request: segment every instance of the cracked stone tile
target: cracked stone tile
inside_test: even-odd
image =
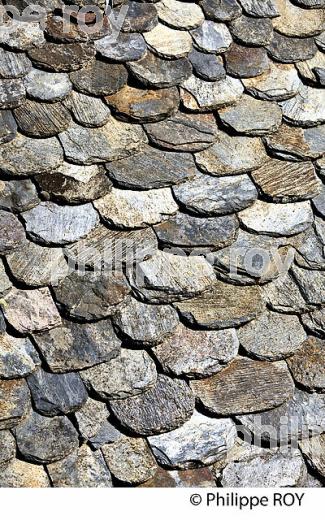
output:
[[[140,152],[130,157],[109,163],[106,166],[109,177],[115,181],[118,186],[124,188],[145,190],[161,188],[172,185],[178,184],[195,176],[196,170],[195,164],[191,155],[187,153],[176,153],[168,150],[168,152],[156,149],[150,146],[145,146]],[[129,175],[132,170],[132,176]]]
[[[83,439],[87,441],[90,440],[97,435],[100,431],[102,427],[107,421],[110,414],[105,403],[95,400],[89,397],[85,403],[80,409],[75,412],[75,416],[77,423],[78,429]]]
[[[172,468],[186,469],[198,467],[204,465],[211,464],[226,457],[229,450],[233,447],[236,437],[236,428],[234,422],[230,419],[218,419],[207,417],[195,411],[190,420],[180,427],[170,432],[164,433],[159,435],[151,436],[148,439],[150,446],[159,464]]]
[[[306,230],[313,223],[313,215],[309,201],[284,204],[279,205],[257,200],[252,206],[242,211],[238,214],[238,218],[247,230],[258,233],[274,236],[290,236]]]
[[[115,478],[122,482],[133,484],[139,484],[153,477],[158,469],[156,462],[146,440],[141,438],[133,438],[122,435],[119,439],[112,444],[107,444],[102,447],[104,458],[111,472]]]
[[[87,445],[83,445],[77,450],[71,453],[68,457],[48,465],[47,468],[53,487],[62,488],[108,488],[112,487],[112,483],[111,476],[101,452],[93,452]]]
[[[21,244],[26,238],[24,229],[22,225],[16,216],[4,210],[0,210],[0,225],[2,232],[0,239],[0,254],[7,254],[19,248]]]
[[[130,291],[130,289],[122,272],[116,271],[93,272],[91,271],[74,271],[57,285],[54,289],[55,296],[60,307],[64,309],[71,317],[88,321],[109,317],[116,311],[116,305],[122,302]]]
[[[61,325],[50,330],[33,335],[33,338],[38,348],[41,352],[48,366],[52,372],[59,373],[84,369],[111,360],[119,355],[121,342],[115,334],[110,320],[104,320],[94,323],[76,323],[71,321],[63,320]]]
[[[110,63],[97,59],[90,62],[90,63],[81,69],[70,74],[70,78],[75,89],[85,94],[90,94],[95,96],[112,94],[118,91],[126,84],[128,76],[126,68],[122,64]]]
[[[295,381],[309,391],[313,391],[317,390],[323,392],[325,388],[325,362],[324,351],[325,341],[310,336],[293,355],[287,361],[288,366]]]
[[[311,159],[316,159],[325,152],[325,125],[321,125],[316,127],[306,128],[293,127],[283,123],[277,132],[272,135],[264,137],[265,142],[268,150],[281,159],[289,160],[291,161]]]
[[[159,375],[155,386],[141,395],[120,399],[110,400],[110,407],[113,413],[121,424],[126,428],[133,433],[141,435],[152,435],[173,430],[183,425],[193,414],[195,402],[194,396],[186,382],[182,380],[172,379],[164,375]]]
[[[175,29],[188,30],[198,27],[204,22],[204,15],[200,6],[193,3],[174,0],[162,0],[156,4],[159,19],[167,25]]]
[[[46,472],[43,467],[25,462],[15,458],[10,464],[1,468],[0,479],[0,486],[7,488],[46,488],[50,487],[50,482]]]
[[[178,212],[175,216],[160,224],[154,226],[154,230],[159,240],[163,245],[180,247],[184,250],[191,252],[197,251],[202,252],[220,249],[231,244],[235,239],[238,228],[238,222],[235,216],[231,215],[230,216],[203,218],[196,217],[184,213]]]
[[[318,212],[322,217],[325,217],[325,185],[322,184],[321,187],[321,191],[313,200],[313,204]]]
[[[271,361],[280,360],[292,355],[295,359],[297,349],[299,349],[307,337],[307,335],[297,316],[284,315],[276,313],[265,312],[261,316],[240,328],[238,332],[239,341],[247,353],[259,359]],[[291,362],[289,358],[288,362],[290,367]]]
[[[128,10],[122,26],[122,32],[132,32],[140,33],[149,31],[153,29],[158,23],[157,11],[156,7],[152,4],[147,4],[140,3],[136,1],[128,1]]]
[[[38,197],[35,186],[29,178],[24,180],[0,181],[0,208],[3,209],[15,212],[25,211],[39,204],[40,200]]]
[[[263,297],[271,309],[277,312],[286,313],[299,313],[304,312],[309,308],[301,293],[297,285],[294,281],[289,273],[286,273],[281,275],[274,281],[262,287],[262,291]]]
[[[311,38],[289,37],[274,31],[272,40],[267,47],[268,52],[272,58],[283,63],[293,63],[310,59],[316,54],[317,50],[315,43],[315,39]]]
[[[81,43],[59,44],[47,42],[45,44],[28,50],[28,55],[32,62],[43,69],[53,72],[71,72],[79,69],[88,63],[95,55],[95,50],[93,46]]]
[[[242,136],[231,136],[221,131],[217,131],[215,138],[215,143],[207,149],[195,154],[195,161],[198,167],[203,171],[212,175],[218,176],[236,174],[251,171],[262,166],[268,159],[266,152],[261,139]]]
[[[12,286],[12,282],[11,281],[8,277],[2,260],[0,262],[0,295],[3,296],[8,293]]]
[[[297,284],[303,296],[308,304],[321,304],[325,302],[325,279],[323,271],[317,270],[302,269],[297,266],[292,266],[292,273]]]
[[[180,90],[182,102],[186,109],[197,111],[204,111],[208,109],[210,110],[233,104],[240,99],[244,90],[242,83],[238,79],[227,76],[220,80],[213,82],[209,81],[205,81],[193,75],[183,83]]]
[[[216,482],[210,469],[206,467],[198,468],[180,471],[176,470],[169,471],[159,468],[155,476],[139,486],[141,488],[180,488],[197,487],[201,488],[210,487],[216,487]]]
[[[22,213],[22,217],[25,223],[27,233],[36,240],[46,244],[66,244],[77,240],[87,235],[91,230],[95,228],[99,221],[98,215],[91,204],[87,204],[75,206],[60,206],[52,202],[41,202],[39,205],[32,209]]]
[[[225,65],[227,73],[234,77],[245,78],[249,78],[261,75],[269,69],[270,63],[266,51],[263,47],[247,47],[236,44],[238,43],[233,43],[230,48],[225,54]]]
[[[0,378],[12,379],[24,377],[33,372],[36,368],[41,363],[38,355],[31,341],[27,338],[14,337],[4,332],[0,334]]]
[[[33,403],[37,412],[50,417],[63,414],[68,414],[76,411],[86,402],[88,395],[85,387],[78,373],[73,372],[61,374],[55,374],[39,369],[27,377],[27,382],[30,389]]]
[[[142,303],[134,298],[129,298],[119,306],[116,313],[113,318],[113,322],[123,334],[131,341],[141,345],[148,346],[156,345],[172,335],[179,323],[177,312],[171,306],[165,305],[150,305]]]
[[[216,281],[208,290],[200,296],[174,304],[181,315],[186,321],[193,325],[209,329],[218,329],[231,328],[248,322],[257,317],[262,311],[261,289],[256,286],[243,287]]]
[[[322,309],[316,310],[312,312],[308,313],[302,315],[302,321],[305,327],[314,334],[318,336],[325,336],[325,310],[323,307]]]
[[[282,109],[284,119],[294,126],[311,127],[325,122],[325,107],[323,101],[323,93],[320,89],[316,89],[303,84],[296,96],[286,101],[281,102],[280,105]]]
[[[28,72],[24,79],[24,84],[28,96],[39,101],[54,102],[64,99],[72,90],[72,86],[68,74],[62,73],[52,73],[33,68],[33,69]]]
[[[312,162],[292,162],[275,159],[271,159],[260,168],[252,172],[252,176],[253,180],[265,197],[270,199],[274,202],[293,202],[312,198],[319,194],[321,187],[321,183],[315,174],[315,170]]]
[[[126,62],[141,59],[145,54],[147,50],[147,47],[145,39],[147,34],[151,34],[154,30],[144,34],[144,38],[141,34],[135,33],[120,33],[116,40],[112,41],[111,35],[110,35],[94,42],[96,51],[105,58],[118,62]]]
[[[2,430],[0,433],[0,466],[2,471],[10,461],[15,458],[16,452],[16,447],[15,443],[14,438],[10,431],[6,430]]]
[[[189,32],[172,29],[160,23],[155,28],[148,32],[144,33],[144,39],[151,50],[159,56],[163,58],[170,58],[170,59],[186,57],[192,48],[192,39]]]
[[[5,49],[1,48],[0,53],[0,77],[8,79],[21,78],[25,76],[31,71],[32,65],[30,61],[27,56],[23,53],[17,53],[9,51]]]
[[[257,361],[239,356],[219,373],[205,379],[191,381],[190,386],[196,397],[209,412],[221,415],[229,415],[250,413],[274,408],[280,405],[293,396],[294,385],[285,361],[276,361],[271,364],[266,361]]]
[[[31,408],[30,393],[26,381],[22,378],[18,379],[8,380],[0,380],[0,430],[4,430],[13,428],[25,418],[29,412]]]
[[[313,9],[309,10],[303,9],[289,2],[284,2],[281,0],[273,0],[280,15],[273,20],[273,27],[279,32],[287,36],[296,36],[302,38],[319,34],[324,30],[325,16],[324,10],[320,9]]]
[[[247,91],[247,92],[260,99],[271,101],[280,101],[288,99],[296,95],[301,85],[296,68],[290,64],[278,63],[270,62],[270,69],[261,75],[254,78],[243,79],[243,83]]]
[[[173,198],[170,188],[163,188],[156,190],[141,191],[129,190],[120,190],[112,187],[111,192],[101,199],[94,201],[94,205],[105,222],[112,223],[116,226],[124,228],[130,228],[143,227],[161,222],[169,215],[174,215],[177,211],[178,207]]]
[[[11,111],[7,110],[1,110],[0,115],[0,144],[8,143],[16,138],[17,132],[17,124],[13,116]]]
[[[209,54],[196,50],[194,47],[188,57],[193,67],[194,73],[200,78],[207,81],[216,81],[225,78],[226,74],[225,69],[223,65],[223,61],[221,56],[217,56],[213,54]]]
[[[11,19],[9,22],[9,31],[6,31],[6,22],[3,28],[4,29],[0,39],[1,43],[5,44],[11,49],[21,51],[25,51],[31,49],[38,48],[45,44],[45,39],[43,29],[42,31],[39,22],[32,21],[27,23],[16,20],[13,25]]]
[[[228,129],[233,130],[238,133],[255,136],[263,135],[275,132],[280,127],[282,120],[282,113],[280,107],[275,103],[262,100],[258,100],[250,96],[244,95],[235,105],[218,110],[218,115],[222,122]]]
[[[41,103],[31,100],[27,100],[24,104],[14,110],[14,114],[19,130],[26,135],[33,137],[51,137],[56,135],[60,132],[65,131],[69,126],[71,119],[71,115],[61,102],[51,103]]]
[[[272,40],[273,32],[272,21],[268,18],[254,18],[243,14],[243,15],[231,21],[229,25],[230,31],[233,37],[241,43],[245,45],[260,46],[267,45]]]
[[[65,100],[64,105],[70,110],[75,121],[83,126],[90,127],[98,127],[102,126],[108,122],[110,115],[110,109],[105,105],[101,99],[86,95],[79,92],[73,91],[69,97]]]
[[[194,152],[202,150],[209,147],[215,140],[215,134],[217,130],[216,124],[214,118],[200,114],[186,114],[178,112],[172,117],[160,122],[147,124],[144,127],[151,143],[161,148],[179,152]]]
[[[216,23],[209,20],[205,20],[199,28],[195,29],[191,32],[192,37],[195,44],[198,49],[204,52],[217,53],[224,53],[230,46],[232,42],[232,38],[228,28],[226,24],[220,23]]]
[[[206,16],[206,18],[218,21],[228,21],[240,16],[242,11],[239,3],[235,0],[203,0],[201,4],[203,10]]]
[[[21,290],[13,287],[2,301],[2,311],[6,319],[15,330],[22,334],[46,330],[50,329],[61,324],[61,319],[48,288],[35,289],[31,290]]]
[[[235,329],[231,329],[219,331],[200,331],[187,328],[180,324],[177,328],[173,335],[166,339],[159,345],[153,348],[154,355],[158,360],[164,372],[172,376],[185,376],[189,378],[204,377],[211,375],[220,371],[237,355],[239,344]]]
[[[323,52],[318,51],[312,58],[306,61],[299,62],[295,65],[300,75],[305,81],[315,83],[317,84],[319,79],[317,74],[324,74],[325,68],[325,56]]]
[[[239,211],[252,205],[257,198],[257,191],[255,186],[247,175],[242,175],[218,177],[214,177],[199,173],[193,180],[187,181],[178,186],[173,187],[173,192],[176,199],[182,206],[198,215],[209,216],[225,215]]]
[[[192,68],[188,58],[183,58],[172,60],[163,59],[148,51],[142,59],[128,63],[128,68],[136,79],[142,83],[145,87],[162,88],[176,86],[186,80],[192,74]]]
[[[267,0],[263,1],[259,0],[239,0],[242,7],[247,14],[253,17],[264,17],[271,18],[276,17],[280,14],[273,0]]]
[[[45,464],[55,462],[65,457],[78,447],[78,437],[77,432],[70,421],[67,417],[59,417],[49,418],[32,411],[26,420],[20,423],[16,428],[14,432],[19,452],[20,452],[24,459],[35,464]]]
[[[321,435],[317,437],[313,437],[309,439],[305,439],[299,442],[299,447],[307,461],[308,465],[320,475],[323,477],[325,476],[325,435]]]
[[[139,263],[134,271],[129,270],[129,281],[137,295],[141,298],[152,303],[167,303],[190,297],[198,294],[206,290],[215,279],[213,268],[210,263],[200,256],[194,256],[190,257],[177,254],[172,254],[158,250],[151,258]]]
[[[24,103],[26,97],[26,93],[24,85],[22,79],[0,79],[0,104],[2,109],[12,109],[17,107]]]
[[[133,125],[118,121],[111,116],[106,125],[102,127],[91,129],[76,125],[72,125],[69,129],[58,136],[64,150],[65,156],[69,161],[77,164],[86,165],[121,159],[133,154],[144,145],[147,141],[146,135],[140,125]]]

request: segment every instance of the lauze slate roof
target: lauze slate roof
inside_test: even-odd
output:
[[[0,65],[0,293],[2,313],[0,323],[0,487],[158,486],[321,486],[325,478],[325,139],[325,0],[217,0],[114,3],[113,15],[117,17],[123,7],[122,29],[114,43],[110,18],[90,33],[76,16],[64,31],[61,0],[34,2],[48,9],[46,23],[21,21],[10,31],[1,30]],[[27,3],[13,0],[6,2],[22,10]],[[79,6],[97,3],[102,10],[105,2],[77,2]]]

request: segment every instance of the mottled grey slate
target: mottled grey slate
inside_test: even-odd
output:
[[[217,53],[222,53],[226,51],[230,46],[232,42],[232,38],[228,28],[225,23],[217,23],[209,20],[207,21],[205,20],[200,27],[191,31],[192,37],[197,48],[204,52]]]
[[[56,72],[67,72],[74,71],[79,69],[93,58],[95,54],[95,49],[90,45],[80,43],[62,44],[58,44],[50,42],[46,42],[44,45],[28,50],[28,55],[34,64],[43,69]]]
[[[127,70],[123,65],[110,63],[96,59],[92,61],[85,67],[78,71],[76,71],[70,74],[70,78],[75,88],[81,92],[94,95],[108,95],[118,91],[126,84],[127,78]]]
[[[17,217],[10,213],[4,210],[0,210],[0,225],[1,229],[0,248],[0,254],[7,254],[14,250],[18,249],[20,245],[25,239],[25,232],[23,227]]]
[[[0,103],[1,109],[12,109],[17,107],[21,105],[25,101],[26,93],[22,79],[0,79]]]
[[[39,364],[41,363],[38,354],[29,338],[14,337],[6,333],[0,333],[0,378],[12,379],[24,377],[34,371]]]
[[[230,31],[233,37],[244,45],[260,46],[267,45],[272,40],[273,32],[272,23],[269,18],[254,18],[250,16],[243,15],[230,22]]]
[[[319,390],[323,392],[325,389],[325,356],[324,341],[311,336],[302,344],[300,349],[293,354],[287,361],[290,370],[295,381],[299,384],[311,391]]]
[[[128,68],[136,79],[146,87],[163,88],[177,86],[189,77],[192,72],[192,68],[188,59],[184,58],[173,60],[171,61],[163,59],[150,52],[147,52],[142,59],[129,63]]]
[[[1,110],[0,115],[0,144],[6,143],[12,141],[16,137],[17,131],[17,124],[13,116],[11,111],[7,110]]]
[[[315,43],[314,38],[308,38],[288,37],[275,31],[274,31],[272,40],[267,48],[268,52],[272,58],[283,63],[293,63],[313,58],[312,57],[316,54],[317,50]]]
[[[109,36],[95,42],[95,48],[100,55],[108,59],[119,62],[124,62],[138,60],[142,58],[146,52],[147,48],[146,42],[141,34],[137,33],[120,33],[115,41]]]
[[[109,108],[105,105],[101,99],[91,96],[83,94],[79,92],[73,91],[70,96],[66,99],[64,104],[71,112],[73,117],[78,124],[89,127],[97,127],[102,126],[108,122],[110,114]]]
[[[205,80],[210,81],[216,81],[225,78],[226,72],[224,68],[223,63],[222,57],[198,51],[194,47],[188,57],[193,67],[195,74],[199,77]]]
[[[246,47],[233,43],[230,48],[225,54],[226,72],[232,76],[242,78],[246,78],[258,76],[267,70],[269,66],[269,62],[266,51],[263,47]]]
[[[28,210],[35,206],[40,202],[35,185],[33,183],[29,178],[24,180],[0,181],[0,208],[15,212],[19,212]]]
[[[1,48],[0,53],[0,77],[10,79],[17,78],[21,78],[25,76],[31,70],[32,66],[30,61],[27,56],[23,53],[17,53]]]
[[[62,100],[69,94],[72,89],[72,85],[69,78],[68,74],[62,73],[51,73],[33,68],[24,79],[24,84],[28,96],[34,99],[42,101],[51,102]]]

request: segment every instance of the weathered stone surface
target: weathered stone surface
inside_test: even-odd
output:
[[[6,294],[11,288],[12,284],[6,273],[6,271],[2,259],[0,262],[0,295],[2,296]],[[0,324],[0,328],[1,330],[1,326]]]
[[[98,215],[90,203],[78,206],[60,206],[52,202],[41,202],[38,206],[23,213],[22,216],[26,225],[26,230],[29,235],[40,242],[47,244],[47,243],[64,244],[75,241],[84,236],[94,228],[98,224],[99,220]]]
[[[122,28],[122,32],[138,32],[140,33],[149,31],[153,29],[158,23],[157,11],[155,6],[151,4],[144,3],[140,3],[136,1],[128,1],[128,9]]]
[[[173,198],[169,188],[163,188],[158,190],[140,191],[114,189],[104,197],[94,202],[94,206],[105,221],[112,223],[116,226],[124,228],[130,228],[143,227],[151,224],[155,224],[166,218],[169,215],[176,213],[178,207]]]
[[[137,80],[147,87],[152,87],[163,88],[175,86],[181,83],[191,75],[192,71],[191,65],[188,59],[184,58],[172,60],[172,61],[161,58],[150,52],[147,52],[143,58],[134,62],[130,62],[127,66]]]
[[[197,488],[216,487],[216,482],[210,469],[206,467],[198,468],[180,471],[176,470],[169,471],[159,468],[154,477],[139,486],[141,488],[190,488],[194,487]]]
[[[208,291],[198,297],[175,304],[179,312],[188,322],[205,328],[218,329],[228,328],[240,325],[249,322],[261,313],[262,307],[260,288],[255,286],[249,287],[241,287],[216,281]]]
[[[109,163],[106,166],[109,177],[113,179],[117,185],[123,188],[136,189],[150,189],[161,188],[180,183],[195,176],[196,170],[195,164],[191,155],[184,153],[167,152],[156,149],[150,146],[145,146],[142,151],[130,157]],[[129,174],[132,170],[132,176]]]
[[[306,61],[299,62],[295,65],[298,71],[300,76],[307,82],[314,83],[316,87],[319,80],[322,85],[322,78],[324,74],[325,66],[325,57],[323,52],[318,51],[312,58]]]
[[[316,89],[303,84],[300,88],[298,93],[295,97],[280,103],[282,110],[284,119],[292,125],[306,127],[315,126],[318,124],[325,122],[325,109],[323,101],[323,93],[320,89]]]
[[[6,254],[20,247],[21,242],[25,241],[25,232],[23,227],[18,218],[9,212],[0,210],[0,225],[1,229],[0,246],[0,254]]]
[[[323,32],[315,37],[315,42],[320,49],[323,50],[325,49],[325,31],[323,31]]]
[[[86,402],[79,410],[75,412],[75,416],[77,423],[79,431],[83,439],[87,441],[90,440],[98,434],[103,426],[107,421],[109,414],[106,404],[102,402],[89,398],[88,398]]]
[[[307,310],[308,307],[302,295],[301,294],[297,285],[289,274],[286,273],[279,276],[276,280],[262,288],[263,296],[270,308],[278,312],[285,313],[300,313]]]
[[[94,323],[87,323],[83,324],[65,320],[63,320],[61,326],[53,328],[49,331],[36,334],[33,337],[47,364],[52,372],[66,372],[72,370],[80,370],[101,363],[109,361],[119,355],[121,341],[117,337],[114,332],[110,321],[104,320]]]
[[[297,355],[296,352],[307,337],[307,336],[297,316],[283,315],[275,313],[265,312],[261,316],[240,328],[238,332],[239,341],[249,355],[250,354],[259,359],[272,361],[282,359],[294,354],[293,359]],[[288,362],[290,367],[291,362],[289,358]]]
[[[223,61],[221,56],[217,56],[213,54],[208,54],[203,52],[199,52],[194,47],[188,57],[193,67],[195,74],[202,79],[209,81],[216,81],[225,78],[226,72],[223,65]]]
[[[242,11],[239,3],[235,0],[203,0],[201,4],[204,12],[207,18],[218,21],[228,21],[240,16]]]
[[[40,27],[40,23],[32,21],[27,23],[21,22],[17,19],[12,26],[12,19],[8,20],[9,24],[9,31],[4,30],[1,36],[1,43],[4,43],[9,46],[10,49],[19,50],[19,51],[37,48],[45,44],[44,34]],[[6,29],[6,23],[3,28]]]
[[[54,303],[48,288],[35,289],[31,290],[21,290],[13,287],[2,301],[2,310],[5,317],[12,327],[20,333],[24,334],[36,331],[47,330],[61,324],[61,320],[60,316]]]
[[[79,92],[73,91],[70,97],[66,99],[64,104],[71,112],[76,122],[84,126],[91,127],[97,127],[102,126],[108,122],[110,115],[110,109],[103,103],[101,99],[86,95]]]
[[[239,344],[236,331],[232,329],[221,331],[198,331],[187,328],[180,324],[173,335],[154,348],[153,352],[165,372],[172,375],[180,376],[184,375],[189,378],[207,376],[211,375],[220,371],[235,357],[238,351]]]
[[[313,216],[309,201],[293,203],[280,205],[268,203],[258,200],[250,207],[239,213],[238,216],[244,227],[251,231],[272,236],[288,236],[296,234],[306,230],[310,226],[313,221]]]
[[[207,216],[225,215],[239,211],[252,205],[257,197],[257,190],[247,175],[226,176],[218,178],[198,173],[196,177],[192,180],[187,181],[178,186],[172,188],[175,197],[178,202],[192,212],[196,214]]]
[[[185,31],[181,31],[170,28],[160,23],[152,30],[144,34],[145,41],[148,45],[155,53],[164,58],[179,58],[184,57],[191,51],[192,45],[192,40],[190,34]]]
[[[277,10],[280,15],[273,20],[273,27],[279,32],[288,36],[307,37],[317,35],[324,29],[325,17],[324,10],[320,9],[302,9],[299,7],[294,5],[290,2],[284,2],[281,0],[273,0]]]
[[[268,160],[262,141],[258,138],[254,138],[242,136],[231,136],[221,131],[217,131],[215,139],[215,143],[206,150],[200,152],[195,155],[195,161],[198,167],[205,172],[216,176],[235,174],[251,171],[262,166]]]
[[[133,484],[141,483],[153,477],[158,469],[157,465],[145,439],[128,437],[124,435],[111,445],[104,445],[102,449],[105,460],[111,472],[115,478],[122,482]]]
[[[157,374],[154,362],[146,352],[142,350],[134,350],[122,348],[119,356],[108,362],[88,369],[81,372],[81,376],[86,385],[102,399],[122,399],[141,394],[154,386],[157,379]]]
[[[270,69],[261,75],[254,78],[243,79],[243,83],[248,93],[253,95],[258,98],[270,101],[279,101],[288,99],[296,95],[301,85],[301,83],[294,65],[270,62]]]
[[[152,258],[139,263],[134,271],[129,272],[129,281],[135,291],[141,299],[147,300],[152,303],[159,303],[175,301],[196,295],[208,288],[215,279],[215,275],[212,266],[203,258],[199,256],[195,256],[189,257],[182,255],[165,252],[159,250]]]
[[[110,400],[110,406],[113,413],[122,425],[132,432],[141,435],[152,435],[173,430],[182,425],[193,415],[195,401],[194,396],[186,382],[182,380],[172,379],[164,375],[159,375],[155,386],[144,393],[140,395],[123,399]]]
[[[154,227],[155,234],[156,233],[160,243],[169,246],[178,246],[187,251],[211,251],[225,247],[234,241],[238,227],[238,222],[235,216],[231,216],[203,218],[196,217],[184,213],[178,212],[175,217],[170,218],[165,222]]]
[[[10,380],[0,380],[0,430],[13,428],[29,413],[31,406],[29,389],[25,380],[21,378],[22,379]]]
[[[86,402],[88,395],[85,387],[79,375],[73,372],[62,374],[54,374],[41,369],[28,376],[27,381],[30,389],[33,402],[37,411],[44,415],[52,417],[56,415],[72,413],[80,408]]]
[[[287,361],[289,368],[296,382],[308,389],[310,391],[319,390],[324,391],[325,387],[325,359],[324,355],[325,351],[324,349],[325,343],[321,340],[310,336],[301,346],[301,348],[297,351]]]
[[[38,466],[34,464],[27,463],[17,459],[14,459],[10,464],[1,468],[0,479],[0,486],[6,488],[46,488],[51,486],[46,472],[42,466]]]
[[[302,236],[302,240],[295,245],[296,249],[296,263],[301,267],[305,267],[311,269],[323,269],[325,266],[324,244],[325,240],[325,224],[324,220],[316,216],[315,217],[314,227],[309,228]]]
[[[11,379],[23,377],[29,374],[35,370],[36,366],[40,364],[40,360],[34,346],[28,338],[20,338],[12,336],[6,333],[0,333],[0,378]]]
[[[301,292],[307,303],[312,304],[320,304],[325,302],[325,294],[324,290],[325,286],[325,279],[323,271],[316,270],[302,269],[296,266],[293,266],[292,271],[295,280],[298,285]]]
[[[309,128],[301,128],[290,126],[286,124],[282,124],[278,131],[272,135],[264,138],[268,149],[275,155],[280,158],[294,161],[298,160],[315,159],[325,152],[325,125]]]
[[[17,125],[11,111],[7,110],[1,110],[0,115],[0,144],[6,143],[11,141],[16,138],[17,132]]]
[[[195,411],[193,415],[184,425],[177,429],[170,432],[149,437],[149,443],[154,454],[161,465],[174,468],[186,469],[214,463],[215,461],[225,457],[234,444],[236,437],[236,429],[232,419],[218,419],[206,417]]]
[[[191,381],[190,385],[196,397],[209,412],[224,415],[242,414],[271,409],[281,404],[293,396],[294,385],[285,361],[279,361],[271,363],[264,361],[256,361],[242,357],[237,357],[230,365],[217,374],[205,379]]]
[[[0,463],[3,470],[5,465],[16,456],[16,447],[14,439],[10,431],[6,430],[2,430],[4,431],[0,431]]]
[[[240,3],[246,13],[251,16],[256,17],[264,17],[271,18],[275,17],[279,15],[279,13],[275,5],[273,0],[267,0],[263,1],[257,0],[240,0]]]
[[[53,73],[47,72],[33,68],[24,79],[24,84],[27,94],[33,99],[50,102],[58,101],[64,99],[69,94],[72,89],[72,85],[69,78],[68,74],[60,73]]]
[[[97,434],[93,437],[90,440],[91,447],[95,450],[100,449],[103,445],[112,443],[118,440],[122,435],[120,431],[108,421],[105,421],[101,426],[101,427]]]
[[[41,173],[48,172],[58,167],[63,161],[63,154],[61,146],[56,138],[40,139],[37,140],[18,134],[15,139],[8,143],[1,145],[0,152],[1,166],[0,170],[15,177],[34,175]]]
[[[106,125],[100,128],[90,129],[77,125],[73,125],[65,132],[59,134],[59,138],[64,150],[66,158],[73,163],[85,165],[90,165],[107,161],[112,161],[127,157],[135,153],[147,140],[144,132],[140,126],[121,122],[111,117]]]
[[[267,45],[272,39],[273,32],[272,23],[269,18],[262,18],[257,19],[250,16],[243,15],[230,22],[230,30],[233,37],[241,43],[245,45],[260,46]]]
[[[23,457],[28,461],[39,464],[55,462],[65,457],[78,447],[78,435],[71,422],[65,417],[61,417],[47,418],[32,411],[26,420],[17,426],[15,430],[15,435],[18,448]]]
[[[37,205],[40,201],[34,184],[29,178],[24,180],[0,181],[0,208],[16,212],[26,211]]]
[[[167,25],[176,29],[192,29],[201,25],[204,20],[204,16],[200,7],[193,3],[174,0],[161,0],[156,6],[158,13],[159,19],[163,21]]]
[[[85,67],[78,71],[71,73],[70,78],[75,88],[81,92],[94,95],[109,95],[118,91],[126,84],[128,75],[126,68],[122,65],[109,63],[97,59],[92,61]]]
[[[172,307],[165,305],[148,305],[140,302],[133,298],[129,298],[119,306],[116,313],[113,318],[113,322],[126,337],[133,342],[148,346],[154,345],[166,339],[173,333],[179,322],[176,311]]]
[[[46,22],[45,32],[48,35],[50,40],[59,43],[65,43],[88,42],[102,38],[111,32],[111,26],[108,21],[108,17],[103,17],[103,23],[98,22],[98,25],[92,25],[94,20],[89,20],[90,26],[87,20],[85,25],[81,14],[79,21],[76,23],[76,19],[72,16],[77,13],[71,13],[71,21],[73,22],[67,25],[65,17],[59,15],[57,11],[48,15]],[[85,17],[91,16],[86,13]],[[62,4],[58,9],[62,8]],[[86,8],[90,6],[82,6]]]
[[[87,445],[83,445],[77,450],[61,460],[48,465],[47,469],[49,473],[53,487],[64,488],[90,488],[94,487],[99,488],[103,487],[108,488],[112,487],[111,476],[101,452],[93,452]]]
[[[233,43],[230,48],[225,54],[226,72],[232,76],[243,78],[249,78],[261,75],[263,73],[269,69],[269,61],[265,49],[261,47],[246,47]]]
[[[275,132],[280,127],[282,119],[282,113],[280,107],[275,103],[271,103],[267,101],[256,100],[250,96],[243,96],[234,107],[227,107],[218,111],[218,114],[223,124],[228,128],[238,133],[242,133],[248,135],[263,135]]]
[[[120,33],[115,41],[113,41],[110,35],[95,42],[95,48],[99,54],[105,58],[119,62],[126,62],[141,59],[146,52],[147,48],[146,43],[142,35],[137,33]]]
[[[8,79],[21,78],[28,74],[32,67],[31,63],[27,56],[23,53],[15,53],[2,48],[1,47],[0,54],[0,77]]]
[[[309,439],[305,439],[299,442],[299,447],[311,468],[321,475],[323,478],[325,475],[325,436],[322,435],[317,437],[313,437]]]
[[[313,199],[313,204],[318,212],[322,217],[325,217],[325,187],[322,183],[321,187],[321,191],[318,195],[318,196]]]
[[[212,21],[207,21],[205,20],[199,28],[192,31],[191,32],[192,37],[197,48],[198,48],[204,52],[218,53],[222,53],[226,51],[230,46],[232,42],[232,38],[228,28],[225,24],[221,23],[216,23]]]
[[[94,319],[104,318],[114,313],[116,305],[122,301],[130,290],[122,273],[121,272],[109,271],[101,273],[88,271],[82,272],[75,271],[64,279],[54,289],[55,295],[61,307],[73,317],[90,321]]]
[[[28,100],[18,108],[13,111],[19,128],[21,132],[29,136],[36,137],[51,137],[67,129],[70,123],[71,116],[67,109],[59,102],[51,104],[47,103],[40,103],[32,100]]]
[[[206,110],[210,110],[233,104],[240,99],[244,89],[242,83],[237,79],[228,76],[215,82],[205,81],[193,75],[182,84],[181,93],[182,102],[187,109],[195,111]]]
[[[304,314],[302,317],[302,321],[305,326],[306,326],[308,330],[312,331],[312,333],[321,336],[325,336],[325,309],[323,308],[318,310],[317,310],[308,314]]]
[[[273,34],[273,38],[267,49],[272,58],[283,63],[293,63],[312,58],[317,51],[314,38],[308,38],[288,37],[275,31]]]
[[[145,129],[151,142],[157,146],[169,150],[184,152],[193,152],[202,150],[209,147],[214,141],[217,129],[214,118],[205,118],[199,114],[197,115],[190,115],[181,113],[177,113],[175,116],[160,122],[145,125]]]
[[[252,176],[253,180],[257,185],[265,197],[275,202],[288,202],[309,199],[315,197],[319,192],[321,188],[321,184],[315,174],[314,165],[310,162],[292,162],[275,159],[271,159],[260,168],[252,172]]]
[[[26,94],[23,82],[21,79],[0,79],[0,103],[1,109],[10,109],[15,108],[22,104],[25,100]]]
[[[50,42],[47,42],[43,45],[29,50],[28,53],[30,59],[40,67],[44,68],[46,70],[57,72],[67,72],[74,71],[79,69],[93,58],[95,54],[95,50],[92,46],[80,43],[62,44],[58,44]]]

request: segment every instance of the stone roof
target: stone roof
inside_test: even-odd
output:
[[[0,297],[0,487],[220,486],[224,487],[321,486],[325,479],[325,226],[325,0],[284,0],[116,1],[99,25],[91,12],[72,16],[67,30],[64,24],[65,5],[59,0],[33,2],[46,10],[43,20],[6,19],[0,34]],[[103,14],[105,1],[77,1],[79,7],[96,4]],[[23,16],[28,2],[9,0]]]

